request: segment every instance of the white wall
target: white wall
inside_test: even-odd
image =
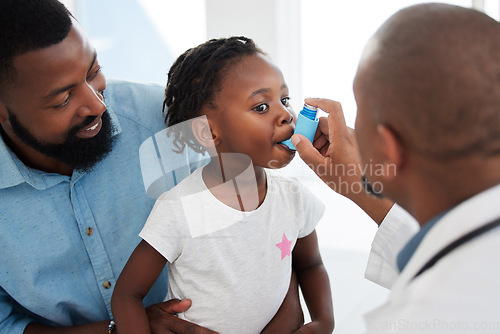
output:
[[[261,49],[268,54],[283,72],[292,97],[291,103],[297,111],[302,106],[301,61],[300,20],[300,0],[254,0],[245,2],[230,0],[206,0],[207,18],[207,38],[216,38],[240,35],[252,38]]]

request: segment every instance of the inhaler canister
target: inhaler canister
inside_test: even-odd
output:
[[[305,103],[303,108],[300,112],[298,116],[295,129],[293,134],[299,134],[303,135],[307,138],[312,142],[313,142],[319,120],[316,118],[318,109]],[[291,149],[295,151],[295,148],[290,139],[287,140],[282,143],[286,145]]]

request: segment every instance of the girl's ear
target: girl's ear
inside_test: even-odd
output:
[[[205,116],[196,118],[192,122],[192,130],[195,137],[200,144],[207,149],[211,148],[215,148],[215,142],[216,138],[211,129],[207,118]]]
[[[378,134],[382,140],[381,154],[383,154],[383,159],[380,161],[383,161],[383,173],[386,178],[390,179],[394,178],[399,171],[404,167],[405,159],[405,150],[404,146],[397,133],[393,129],[386,125],[381,124],[377,126],[377,130]]]

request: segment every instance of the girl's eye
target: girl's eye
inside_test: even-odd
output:
[[[281,98],[281,102],[284,106],[288,107],[290,99],[290,97],[286,97],[282,99]]]
[[[261,104],[257,106],[252,109],[256,111],[259,113],[265,113],[268,109],[268,105],[266,104]]]

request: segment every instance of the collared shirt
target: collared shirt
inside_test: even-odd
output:
[[[37,170],[25,166],[0,139],[0,333],[22,333],[27,324],[34,321],[43,324],[57,326],[70,326],[112,318],[110,301],[115,283],[128,258],[140,240],[138,236],[155,202],[155,198],[147,196],[148,187],[158,181],[166,188],[173,186],[198,166],[200,156],[186,149],[184,154],[159,152],[156,140],[164,138],[164,124],[161,110],[164,88],[160,86],[120,82],[110,82],[105,92],[105,100],[115,128],[116,143],[111,153],[89,173],[75,171],[71,177]],[[143,302],[148,305],[162,301],[167,291],[167,279],[165,270]],[[171,173],[164,167],[169,165],[174,166]]]
[[[500,229],[493,230],[455,249],[417,279],[414,279],[415,275],[437,254],[451,244],[477,229],[500,217],[500,183],[474,195],[454,207],[431,228],[424,238],[401,274],[397,276],[395,281],[383,281],[391,288],[390,297],[384,304],[364,316],[369,333],[406,332],[395,328],[400,324],[410,333],[455,333],[460,331],[457,326],[448,326],[458,321],[460,329],[467,327],[467,332],[474,333],[498,332],[498,302],[500,298],[500,290],[497,285],[500,272],[497,256],[500,251]],[[379,271],[375,266],[383,265],[382,270],[389,271],[391,276],[397,253],[401,250],[396,240],[415,235],[413,227],[405,228],[414,225],[411,219],[400,220],[387,217],[376,235],[372,247],[379,253],[373,258],[378,261],[370,266],[370,273],[366,275],[376,283],[378,278],[386,279],[388,275]],[[476,324],[493,324],[492,329]]]
[[[436,216],[427,222],[419,231],[419,232],[412,237],[399,253],[397,257],[397,265],[400,272],[402,272],[404,268],[409,261],[416,250],[425,236],[431,229],[449,210],[448,210]]]

